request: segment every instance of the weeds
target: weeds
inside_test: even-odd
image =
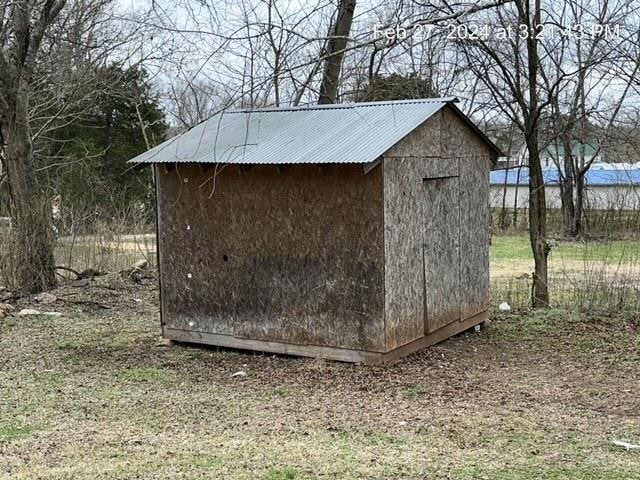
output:
[[[607,242],[561,242],[552,252],[549,259],[549,281],[553,306],[573,311],[602,314],[630,313],[640,313],[640,242],[636,240],[618,241]],[[531,279],[530,272],[533,268],[531,256],[526,249],[528,239],[524,236],[511,235],[503,237],[496,237],[492,249],[492,294],[495,305],[506,301],[513,308],[524,309],[531,305]]]
[[[297,473],[295,469],[287,467],[281,469],[277,469],[273,468],[269,469],[265,477],[265,480],[295,480],[297,477]]]
[[[5,442],[16,440],[24,437],[28,435],[35,430],[34,428],[26,425],[0,424],[0,443]]]
[[[163,381],[167,378],[167,374],[164,370],[157,368],[133,368],[126,371],[123,378],[137,382],[159,382]]]

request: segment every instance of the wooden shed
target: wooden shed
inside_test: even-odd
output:
[[[154,164],[157,194],[158,259],[160,274],[162,335],[172,340],[270,352],[374,363],[397,357],[443,340],[486,320],[489,301],[489,170],[500,152],[455,105],[455,99],[420,100],[225,111],[132,160],[133,164]]]

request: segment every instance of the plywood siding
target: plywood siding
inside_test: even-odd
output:
[[[447,203],[455,193],[434,196],[435,203],[429,200],[424,179],[432,178],[438,185],[448,177],[454,177],[456,185],[459,171],[456,159],[409,157],[385,157],[383,165],[384,176],[385,262],[385,317],[387,332],[387,348],[391,350],[425,335],[426,307],[440,315],[443,306],[450,310],[456,300],[438,302],[438,297],[443,294],[439,287],[450,283],[433,284],[432,279],[437,278],[444,268],[443,264],[449,257],[448,252],[440,252],[440,260],[437,265],[431,265],[429,273],[425,268],[425,255],[430,259],[439,254],[433,250],[436,243],[440,244],[446,240],[431,239],[427,232],[446,221],[443,209],[452,208]],[[443,323],[436,318],[432,317],[432,325]],[[457,294],[447,291],[448,298]],[[425,285],[425,274],[430,278]],[[433,224],[425,225],[429,218]],[[425,299],[425,288],[429,296]]]
[[[390,158],[413,157],[427,158],[432,157],[438,159],[443,157],[441,136],[442,134],[442,123],[443,109],[438,112],[431,117],[424,123],[413,131],[402,140],[385,153],[384,158]]]
[[[384,231],[385,253],[385,317],[387,333],[387,350],[391,350],[410,342],[422,336],[424,329],[423,269],[421,236],[422,228],[422,180],[424,161],[419,158],[385,158],[383,163],[384,179],[384,217],[385,227]]]
[[[384,154],[385,282],[385,317],[387,332],[387,348],[391,350],[444,327],[486,309],[488,302],[488,175],[492,152],[481,137],[466,124],[452,109],[445,108]],[[439,195],[434,189],[438,183],[446,183],[449,187]],[[456,278],[459,286],[456,292]]]
[[[489,197],[489,178],[490,160],[485,156],[460,158],[460,221],[462,227],[460,233],[460,288],[463,293],[460,298],[460,310],[462,319],[470,317],[480,312],[487,310],[490,301],[489,280],[489,230],[490,220]]]
[[[490,158],[493,154],[491,149],[479,135],[451,108],[446,107],[441,110],[440,122],[442,157],[449,158],[479,156]],[[481,168],[487,168],[484,164]]]
[[[377,351],[384,351],[382,184],[381,168],[364,175],[360,166],[293,166],[280,170],[273,166],[258,166],[245,171],[235,167],[203,170],[190,164],[160,175],[160,237],[164,323],[169,328],[301,345],[314,345]]]
[[[461,299],[460,284],[460,192],[461,188],[459,176],[428,178],[423,181],[424,190],[423,256],[425,287],[424,285],[425,307],[425,333],[431,333],[451,323],[460,319],[460,303]]]
[[[490,220],[489,207],[489,173],[491,166],[492,151],[479,135],[475,132],[454,112],[448,109],[443,109],[442,136],[443,150],[448,157],[458,158],[460,170],[460,302],[461,319],[468,318],[487,309],[489,304],[489,224]]]

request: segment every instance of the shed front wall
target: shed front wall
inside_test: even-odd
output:
[[[256,166],[247,170],[234,166],[216,167],[203,170],[192,163],[168,171],[158,166],[159,243],[163,324],[167,328],[299,345],[313,345],[382,352],[385,346],[383,301],[384,297],[384,257],[382,218],[382,176],[380,168],[364,175],[361,165],[328,166],[298,165],[279,169],[274,166]]]
[[[453,321],[462,321],[486,310],[489,303],[489,175],[493,152],[480,136],[451,109],[446,108],[432,117],[384,155],[385,286],[385,317],[387,328],[387,349],[391,350],[411,342],[433,331],[429,324],[442,328]],[[458,236],[449,245],[458,252],[443,252],[442,258],[458,259],[459,264],[446,269],[436,261],[438,271],[430,271],[430,264],[425,255],[437,255],[437,251],[429,252],[430,225],[454,226]],[[429,196],[425,195],[426,179],[436,180],[428,185],[432,190],[436,183],[457,183],[457,199],[458,205],[448,205],[445,201],[427,205]],[[459,217],[451,220],[451,214]],[[446,235],[457,234],[452,231]]]

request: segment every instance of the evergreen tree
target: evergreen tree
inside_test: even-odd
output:
[[[57,130],[50,149],[52,154],[42,159],[45,164],[51,190],[62,195],[64,204],[94,208],[99,210],[128,205],[135,201],[151,204],[152,186],[149,171],[133,170],[127,161],[163,140],[167,127],[158,100],[153,96],[144,71],[132,68],[125,70],[113,64],[97,73],[98,83],[91,105],[86,105],[70,124]]]

